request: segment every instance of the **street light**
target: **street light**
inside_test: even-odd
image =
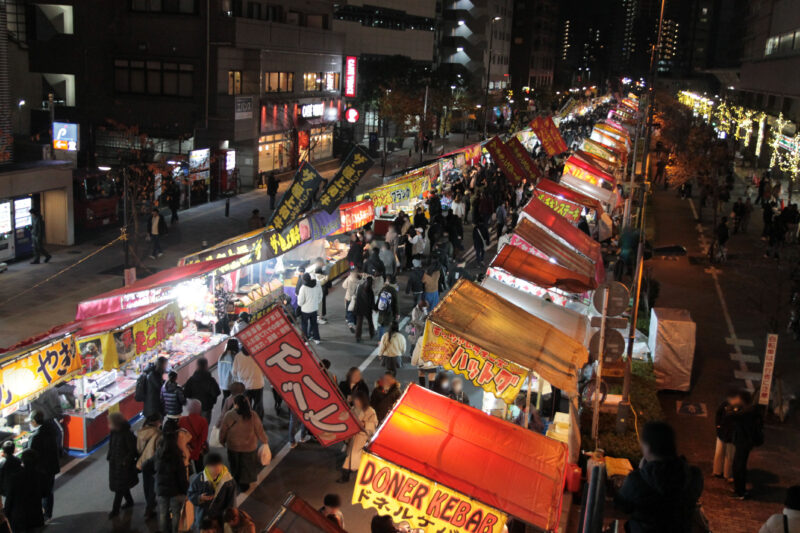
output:
[[[496,16],[491,20],[490,29],[490,38],[488,52],[488,56],[487,71],[484,104],[484,127],[483,138],[485,139],[488,135],[488,100],[490,79],[492,59],[493,36],[494,32],[493,27],[494,23],[501,20],[501,16]]]

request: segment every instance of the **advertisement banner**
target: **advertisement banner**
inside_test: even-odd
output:
[[[430,179],[426,172],[420,171],[411,176],[369,191],[367,194],[359,197],[368,196],[372,201],[375,208],[383,207],[406,201],[412,198],[419,197],[430,188]]]
[[[567,147],[560,133],[551,116],[546,117],[537,117],[531,121],[530,126],[533,131],[539,139],[546,153],[550,156],[558,155],[566,151]]]
[[[81,359],[76,356],[73,336],[71,335],[36,349],[19,358],[0,367],[0,409],[5,409],[65,379],[82,368]]]
[[[537,189],[535,192],[536,197],[551,209],[565,218],[575,225],[579,222],[582,210],[581,206],[560,198],[556,195]]]
[[[535,181],[543,177],[541,172],[538,166],[533,159],[528,151],[521,142],[518,137],[514,136],[510,140],[506,142],[506,145],[519,166],[524,170],[528,181]]]
[[[509,148],[502,142],[498,136],[495,136],[485,144],[485,147],[490,154],[493,161],[511,183],[516,184],[520,183],[527,176],[522,168],[516,161]]]
[[[236,335],[252,355],[264,374],[298,418],[324,447],[350,438],[361,430],[361,426],[342,397],[337,385],[331,381],[321,364],[309,349],[286,317],[282,308],[277,307]]]
[[[346,233],[357,229],[374,220],[375,209],[372,200],[364,200],[362,201],[339,205],[340,221],[340,230],[336,233]]]
[[[365,509],[376,509],[378,513],[391,515],[396,523],[406,522],[412,531],[420,529],[427,533],[461,531],[480,533],[502,533],[508,518],[506,514],[458,492],[452,490],[434,481],[384,460],[365,451],[362,455],[351,503],[360,505]]]
[[[277,232],[283,232],[291,223],[295,222],[300,215],[308,206],[323,179],[310,163],[305,162],[297,169],[292,184],[282,197],[279,204],[272,214],[269,223]]]
[[[328,181],[327,185],[320,197],[319,202],[323,209],[329,213],[333,213],[338,206],[351,191],[370,168],[374,165],[374,161],[362,147],[356,146],[343,161],[342,165],[332,179]]]
[[[475,385],[494,395],[509,404],[513,403],[520,391],[527,375],[527,370],[499,357],[427,320],[425,328],[421,358],[465,377]]]
[[[582,164],[581,162],[573,157],[571,157],[565,162],[563,174],[567,175],[571,175],[581,180],[591,184],[597,187],[603,187],[604,180],[600,171],[593,171],[591,166]],[[608,182],[613,185],[613,181]]]
[[[266,234],[265,243],[265,260],[277,257],[308,241],[322,238],[338,230],[340,226],[340,218],[337,212],[330,214],[324,211],[316,211],[297,221],[282,232],[271,230]]]

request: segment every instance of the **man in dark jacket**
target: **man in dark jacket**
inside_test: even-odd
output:
[[[378,311],[379,341],[390,327],[393,322],[399,320],[398,294],[396,288],[392,285],[393,279],[387,279],[380,291],[377,298],[377,302],[376,306]]]
[[[268,175],[267,182],[267,193],[270,199],[270,210],[274,210],[275,206],[275,199],[278,192],[279,186],[279,182],[273,171]]]
[[[166,235],[168,231],[166,224],[158,209],[154,208],[150,219],[147,223],[148,232],[153,244],[152,252],[150,258],[154,259],[157,257],[161,257],[163,254],[160,244],[161,237]]]
[[[159,520],[159,531],[166,532],[172,530],[173,532],[177,531],[177,524],[187,492],[189,484],[187,472],[182,453],[177,442],[177,425],[173,422],[169,421],[164,424],[164,430],[155,455],[143,465],[146,469],[152,465],[155,475],[155,492],[157,497]]]
[[[31,217],[31,235],[34,257],[30,264],[39,264],[41,255],[45,257],[44,262],[47,263],[51,259],[51,255],[43,248],[44,234],[44,221],[39,209],[34,207],[29,210]]]
[[[428,199],[428,209],[431,219],[438,217],[442,212],[441,200],[435,191],[431,191],[431,193]]]
[[[383,263],[380,258],[379,254],[380,252],[378,248],[374,248],[364,265],[364,271],[369,275],[375,277],[383,277],[386,271]]]
[[[473,277],[466,269],[466,264],[463,260],[462,262],[458,263],[455,268],[451,269],[449,273],[447,282],[449,287],[453,287],[460,279],[466,279],[470,281],[474,281]]]
[[[355,299],[354,312],[356,319],[355,334],[356,342],[361,342],[361,339],[364,320],[367,324],[371,339],[375,336],[375,331],[372,314],[375,309],[375,299],[374,292],[372,288],[373,278],[367,275],[364,280],[361,281],[356,290]]]
[[[196,474],[191,478],[187,496],[195,507],[195,527],[199,529],[202,520],[209,519],[221,525],[222,515],[226,509],[236,507],[236,482],[224,464],[221,456],[216,453],[209,453],[206,457],[204,463],[205,467],[203,471]]]
[[[164,383],[164,374],[166,371],[168,361],[166,357],[159,357],[156,362],[145,370],[146,375],[145,382],[145,394],[143,412],[143,417],[148,418],[156,414],[165,415],[161,401],[161,389]]]
[[[420,259],[416,258],[412,260],[412,268],[410,272],[406,288],[406,294],[412,294],[415,306],[423,297],[424,289],[423,277],[425,273]]]
[[[29,417],[30,424],[34,428],[27,443],[26,449],[35,451],[37,455],[37,462],[39,469],[43,475],[43,494],[41,504],[43,508],[45,520],[49,520],[52,516],[54,501],[53,487],[56,474],[60,473],[58,432],[53,421],[45,419],[41,411],[32,410]]]
[[[627,533],[689,533],[692,529],[692,522],[697,503],[703,489],[703,478],[699,469],[688,464],[685,459],[677,455],[674,430],[665,422],[648,422],[642,429],[640,442],[643,458],[638,469],[630,473],[615,498],[615,504],[630,516],[625,528]]]
[[[476,224],[473,229],[473,243],[475,251],[476,261],[479,266],[482,266],[486,247],[490,241],[488,230],[482,222],[481,224]]]
[[[370,399],[370,404],[376,412],[377,416],[379,422],[383,421],[400,397],[402,393],[399,384],[395,378],[394,372],[387,371],[382,378],[378,381]]]
[[[169,418],[178,419],[182,413],[183,407],[186,403],[186,397],[182,387],[177,382],[178,374],[174,371],[170,371],[167,380],[162,387],[161,392],[161,398],[165,414]]]
[[[15,444],[13,440],[5,440],[2,446],[2,461],[0,461],[0,495],[4,497],[8,497],[10,492],[12,477],[23,468],[21,460],[14,455],[15,448]]]
[[[52,491],[48,487],[48,482],[41,470],[37,452],[29,449],[22,453],[22,469],[11,478],[11,490],[6,499],[4,510],[14,532],[37,531],[46,523],[42,508],[42,498]]]
[[[184,393],[187,398],[193,398],[199,400],[202,406],[202,416],[210,423],[211,413],[218,397],[221,393],[219,386],[216,380],[208,369],[208,361],[202,357],[197,360],[197,366],[195,371],[192,376],[188,379],[184,387]]]
[[[746,391],[741,391],[738,396],[741,407],[737,412],[732,415],[733,421],[733,433],[732,440],[735,448],[732,467],[734,482],[734,491],[737,499],[745,499],[749,497],[749,493],[746,488],[747,482],[747,462],[752,449],[763,444],[763,421],[759,410],[757,406],[752,405],[752,396]]]

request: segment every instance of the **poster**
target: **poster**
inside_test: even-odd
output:
[[[518,137],[514,136],[506,142],[506,145],[519,166],[522,167],[528,181],[535,181],[543,177],[541,172],[538,166],[531,156],[527,149],[522,144]]]
[[[579,222],[582,211],[582,207],[550,193],[537,189],[535,192],[536,197],[551,209],[571,222],[571,223],[576,224]]]
[[[236,335],[252,355],[267,378],[294,413],[321,444],[327,446],[350,438],[361,430],[361,426],[342,397],[337,385],[331,381],[319,362],[290,323],[281,308],[277,307]]]
[[[362,147],[356,145],[344,161],[341,167],[334,176],[328,183],[319,200],[321,206],[329,213],[333,213],[334,211],[370,168],[374,165],[374,161]]]
[[[527,376],[527,370],[499,357],[427,320],[425,328],[422,355],[422,359],[461,375],[470,380],[474,385],[487,391],[509,404],[513,403],[520,391]]]
[[[4,409],[17,403],[43,390],[49,386],[62,381],[73,373],[81,370],[82,366],[80,358],[76,356],[73,336],[69,336],[35,349],[0,368],[0,409]]]
[[[764,362],[762,373],[761,386],[759,391],[758,402],[759,405],[769,405],[769,400],[771,391],[778,338],[778,334],[768,334],[767,339]]]
[[[555,156],[567,151],[567,147],[562,137],[551,116],[546,117],[537,117],[531,121],[530,126],[533,131],[542,144],[542,147],[549,156]]]
[[[375,509],[378,513],[391,515],[395,523],[406,522],[412,530],[419,529],[429,533],[441,532],[502,533],[508,519],[507,515],[465,495],[450,489],[434,481],[391,463],[365,451],[362,455],[351,503],[360,505],[365,509]]]
[[[485,147],[490,154],[493,161],[511,183],[517,184],[527,177],[521,166],[517,163],[515,158],[507,146],[501,141],[499,137],[495,136],[485,144]]]
[[[375,209],[372,200],[364,200],[362,201],[339,205],[340,221],[340,228],[336,233],[346,233],[357,229],[374,220]]]
[[[304,162],[296,172],[292,183],[288,190],[283,195],[279,204],[273,212],[269,223],[277,232],[282,232],[300,216],[309,206],[323,178],[308,162]]]

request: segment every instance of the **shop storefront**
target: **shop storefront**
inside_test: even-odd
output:
[[[258,140],[258,172],[280,172],[290,169],[292,165],[292,147],[293,145],[290,134],[284,132],[280,132],[261,136]]]

